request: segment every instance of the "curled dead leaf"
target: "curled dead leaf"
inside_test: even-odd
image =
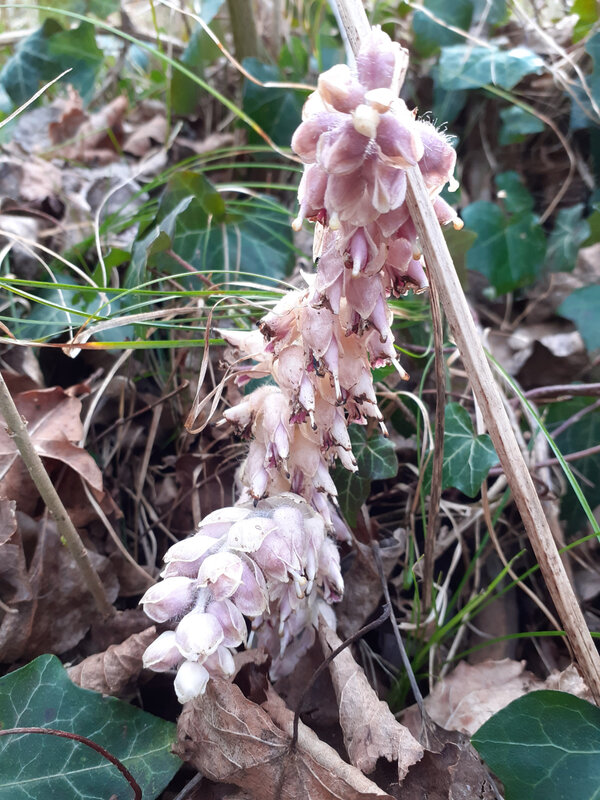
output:
[[[83,430],[80,418],[81,402],[77,397],[70,396],[60,386],[49,389],[27,391],[13,396],[18,410],[27,423],[27,428],[35,449],[40,456],[62,462],[80,474],[92,488],[102,491],[102,475],[94,459],[76,443],[81,439]],[[32,514],[38,501],[38,494],[17,449],[14,441],[4,426],[0,426],[0,495],[17,502],[17,509]]]
[[[303,797],[312,800],[373,800],[377,798],[391,798],[357,769],[345,763],[331,747],[322,741],[308,728],[301,723],[297,748],[291,748],[293,714],[271,688],[266,703],[260,706],[245,698],[238,686],[219,679],[211,679],[205,695],[186,704],[178,721],[178,741],[174,751],[210,779],[219,782],[231,783],[249,792],[258,800],[296,800]]]
[[[397,721],[386,703],[380,700],[370,685],[361,667],[354,661],[350,649],[346,648],[330,662],[329,668],[338,702],[340,723],[346,748],[352,764],[367,774],[373,771],[379,758],[398,762],[398,777],[401,782],[411,766],[422,758],[424,750],[408,729]],[[321,644],[326,657],[343,643],[335,633],[321,618],[319,629]]]
[[[134,634],[120,644],[111,646],[105,651],[90,656],[75,666],[68,668],[68,674],[72,681],[81,687],[106,694],[116,696],[120,695],[130,684],[138,678],[143,668],[142,657],[144,652],[156,636],[156,629],[154,625],[141,632]]]

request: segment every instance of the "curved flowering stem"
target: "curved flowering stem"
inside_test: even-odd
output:
[[[464,362],[485,422],[505,472],[518,509],[546,583],[568,637],[575,658],[596,701],[600,703],[600,658],[567,575],[532,479],[517,442],[484,351],[446,243],[441,230],[420,165],[414,164],[406,166],[407,202],[431,277],[435,284],[450,327]],[[359,32],[354,40],[354,49],[357,54],[365,37],[365,25],[369,25],[360,0],[336,0],[342,16],[351,20],[351,30]]]

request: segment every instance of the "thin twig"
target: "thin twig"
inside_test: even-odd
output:
[[[445,389],[445,374],[443,352],[443,329],[441,313],[438,298],[433,283],[430,287],[430,303],[433,331],[435,358],[436,396],[435,434],[429,509],[424,552],[423,589],[423,602],[425,614],[430,609],[432,601],[433,574],[435,557],[435,545],[439,524],[439,507],[442,490],[442,482],[445,418],[445,404],[446,400]]]
[[[418,685],[407,653],[403,641],[393,608],[387,582],[385,575],[381,553],[378,542],[373,540],[371,544],[379,574],[382,588],[386,604],[386,608],[392,623],[392,627],[401,658],[408,677],[412,692],[421,713],[423,720],[426,720],[427,716],[424,706],[423,697]]]
[[[27,429],[27,423],[20,415],[2,375],[0,373],[0,414],[4,417],[9,435],[13,440],[31,477],[56,524],[59,533],[64,539],[100,612],[105,616],[112,616],[115,612],[113,605],[109,602],[103,585],[91,562],[87,551],[56,490],[53,485],[41,459],[36,450]]]
[[[429,272],[431,283],[435,283],[445,314],[469,376],[486,425],[506,475],[517,506],[546,583],[584,678],[595,700],[600,703],[600,658],[565,570],[530,474],[514,435],[478,334],[421,172],[418,165],[407,167],[407,200],[409,211],[416,228]],[[370,29],[362,4],[357,0],[337,0],[344,23],[353,33],[349,38],[356,52],[359,48],[360,40]]]

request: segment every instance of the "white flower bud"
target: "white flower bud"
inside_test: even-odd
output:
[[[185,661],[181,666],[178,671],[175,679],[174,686],[179,702],[183,704],[204,693],[210,676],[209,672],[203,665],[189,661]]]
[[[180,616],[186,612],[193,602],[197,589],[196,582],[188,577],[169,577],[149,588],[139,602],[144,605],[144,612],[153,620],[161,623]]]

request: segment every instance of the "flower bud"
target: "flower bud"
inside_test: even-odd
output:
[[[161,575],[166,578],[176,575],[195,578],[203,558],[212,548],[218,547],[218,542],[212,537],[200,534],[196,534],[171,546],[164,556],[164,560],[167,566]]]
[[[209,613],[193,611],[184,616],[175,630],[177,645],[182,655],[190,661],[201,661],[215,651],[224,638],[223,630],[217,618]]]
[[[158,636],[148,647],[143,654],[143,667],[158,672],[164,672],[176,668],[182,662],[183,658],[176,644],[174,631],[165,631]]]
[[[207,608],[207,613],[211,614],[218,620],[223,632],[223,637],[222,645],[226,647],[236,647],[243,643],[246,644],[247,634],[247,626],[241,612],[231,599],[223,599],[225,600],[215,601],[210,603]]]
[[[193,602],[197,591],[196,582],[190,578],[177,576],[168,578],[156,584],[148,589],[139,602],[144,605],[144,611],[152,620],[161,623],[180,616],[186,612]]]
[[[344,113],[349,113],[361,103],[364,95],[364,89],[353,76],[348,66],[340,63],[331,68],[319,76],[318,83],[318,91],[324,101],[338,111]]]
[[[225,550],[208,556],[203,562],[198,573],[198,586],[208,587],[214,599],[219,600],[229,597],[235,592],[242,580],[243,565],[241,559],[237,556]]]
[[[202,665],[212,674],[227,678],[234,676],[236,669],[234,659],[232,654],[228,647],[221,645],[216,652],[210,655]]]
[[[184,661],[184,663],[180,666],[175,679],[174,686],[177,697],[180,703],[185,703],[204,693],[210,676],[206,668],[201,664],[190,661]]]

